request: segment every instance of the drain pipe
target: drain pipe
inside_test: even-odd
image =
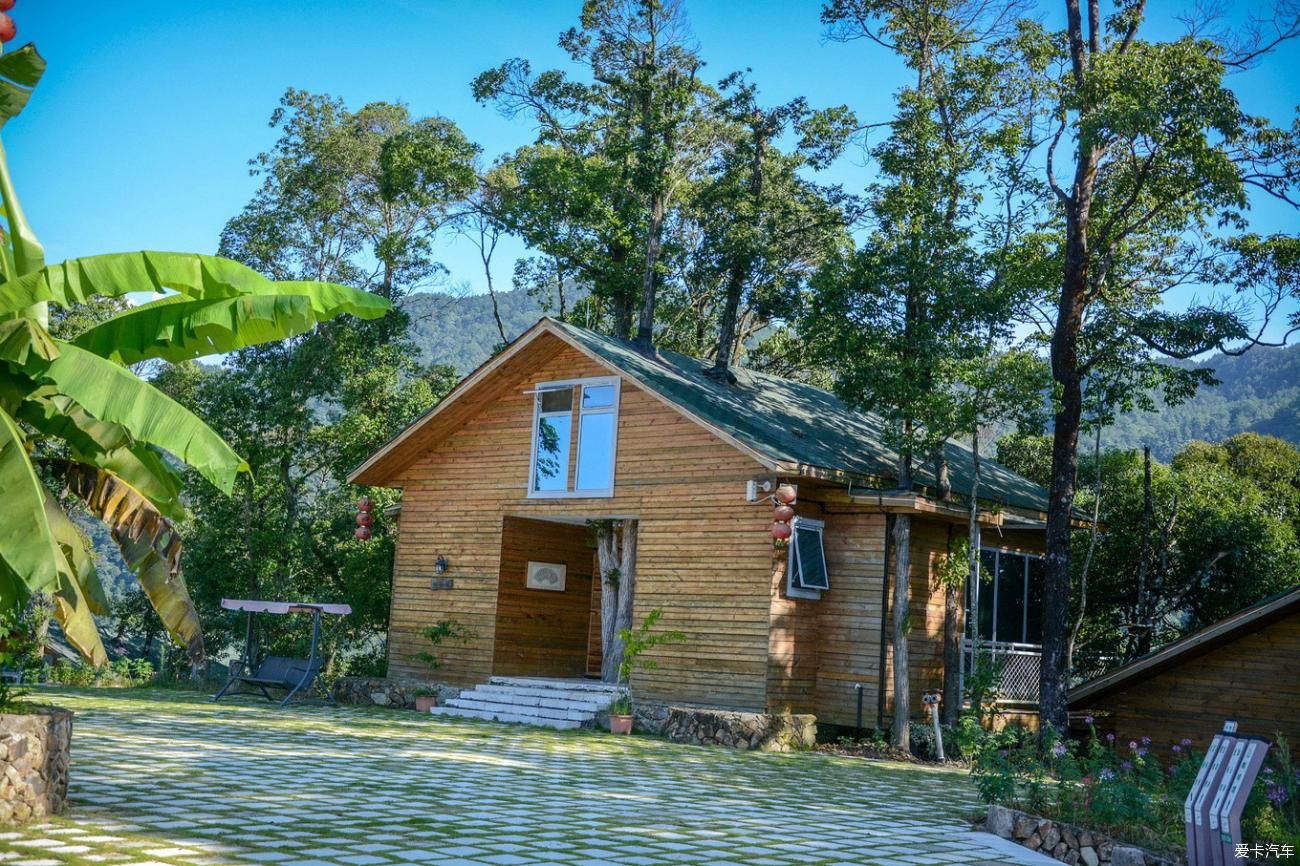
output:
[[[861,683],[856,683],[854,687],[856,692],[856,739],[860,742],[862,731],[863,697],[863,687]]]

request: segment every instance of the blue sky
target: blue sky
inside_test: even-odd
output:
[[[14,46],[34,40],[50,66],[29,108],[3,134],[25,209],[54,262],[70,256],[145,248],[213,252],[223,224],[248,201],[258,182],[248,175],[247,161],[275,141],[267,120],[286,86],[333,94],[354,107],[375,100],[406,101],[416,115],[440,114],[454,119],[492,158],[532,139],[526,120],[509,121],[471,99],[468,83],[477,73],[513,56],[527,57],[537,69],[566,64],[555,37],[576,21],[581,0],[486,2],[435,0],[372,0],[348,3],[331,0],[222,0],[133,0],[123,3],[89,3],[84,0],[19,0],[12,14],[20,31]],[[712,79],[747,65],[769,103],[804,95],[813,106],[847,103],[866,121],[887,120],[903,70],[884,50],[863,42],[844,44],[825,41],[817,3],[804,0],[686,0],[690,20]],[[1247,110],[1287,123],[1300,99],[1300,85],[1288,71],[1300,68],[1300,46],[1292,44],[1255,70],[1234,77]],[[439,250],[454,283],[484,290],[477,252],[467,243],[447,239]],[[857,190],[869,182],[871,171],[857,151],[843,158],[825,177]],[[1295,230],[1295,214],[1262,202],[1255,226],[1262,231]],[[1155,30],[1174,33],[1183,3],[1152,2]],[[499,251],[498,283],[507,285],[520,244],[510,244]],[[1061,4],[1047,0],[1040,6],[1054,16]]]

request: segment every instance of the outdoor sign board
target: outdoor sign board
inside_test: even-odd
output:
[[[1219,825],[1222,856],[1224,864],[1232,864],[1236,858],[1236,847],[1242,842],[1240,821],[1245,804],[1270,745],[1269,741],[1260,737],[1250,737],[1239,742],[1244,746],[1241,759],[1232,772],[1231,779],[1226,775],[1220,785],[1227,785],[1228,789],[1219,814]]]
[[[1237,740],[1234,736],[1235,723],[1227,722],[1222,733],[1215,735],[1200,767],[1184,805],[1185,829],[1189,866],[1210,866],[1216,861],[1213,852],[1219,848],[1219,839],[1211,833],[1209,827],[1210,806],[1214,792],[1223,775],[1228,755]]]

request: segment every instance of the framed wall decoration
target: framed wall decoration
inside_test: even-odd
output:
[[[567,567],[564,563],[553,563],[529,561],[527,567],[527,578],[526,587],[530,589],[557,591],[565,591]]]

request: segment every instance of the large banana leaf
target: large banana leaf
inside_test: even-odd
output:
[[[142,495],[120,479],[89,466],[68,462],[55,468],[72,492],[84,501],[91,512],[109,527],[127,565],[136,575],[164,625],[176,640],[185,647],[192,661],[201,661],[204,656],[203,636],[199,619],[180,572],[181,556],[181,538],[169,521]]]
[[[107,656],[93,614],[105,614],[108,608],[108,601],[95,569],[93,557],[87,552],[80,532],[59,506],[58,502],[46,491],[45,496],[45,511],[60,550],[59,586],[53,597],[56,605],[55,614],[68,640],[91,664],[98,667],[107,662]]]
[[[0,358],[24,365],[34,357],[46,360],[52,360],[58,357],[59,349],[45,328],[32,319],[23,317],[0,322]],[[0,286],[1,293],[4,286]]]
[[[46,436],[59,439],[68,445],[75,460],[95,466],[120,477],[147,497],[166,516],[177,521],[187,514],[180,500],[183,478],[166,463],[162,454],[148,444],[135,442],[125,427],[96,419],[82,407],[48,384],[24,395],[15,417]],[[0,373],[0,386],[6,378]]]
[[[93,418],[123,426],[137,442],[150,443],[168,451],[196,470],[224,492],[229,493],[239,472],[249,470],[246,462],[198,417],[127,369],[72,344],[56,341],[60,355],[52,361],[30,356],[21,371],[35,381],[49,384],[84,408]]]
[[[392,307],[387,300],[368,292],[328,283],[300,282],[275,283],[246,266],[225,258],[190,253],[140,252],[108,254],[70,260],[30,272],[19,269],[20,277],[0,289],[0,315],[17,311],[37,303],[49,301],[67,307],[95,296],[117,297],[132,292],[163,292],[173,290],[196,300],[238,297],[242,295],[302,295],[311,298],[318,317],[322,319],[341,313],[349,313],[364,318],[379,318]]]
[[[27,594],[38,592],[53,594],[59,589],[58,564],[62,557],[51,531],[44,505],[45,491],[32,466],[21,432],[9,414],[0,409],[0,490],[4,494],[3,517],[0,521],[0,558]],[[13,608],[20,598],[4,598],[5,607]]]
[[[31,43],[17,50],[0,56],[0,126],[20,113],[27,103],[33,90],[43,74],[46,67],[45,62]]]
[[[319,321],[313,297],[302,295],[248,295],[232,298],[196,300],[183,295],[174,295],[127,310],[86,331],[75,340],[75,344],[102,357],[128,364],[154,358],[177,362],[282,339],[307,331]],[[334,315],[339,307],[325,309],[322,318]],[[339,288],[323,284],[328,289]]]

